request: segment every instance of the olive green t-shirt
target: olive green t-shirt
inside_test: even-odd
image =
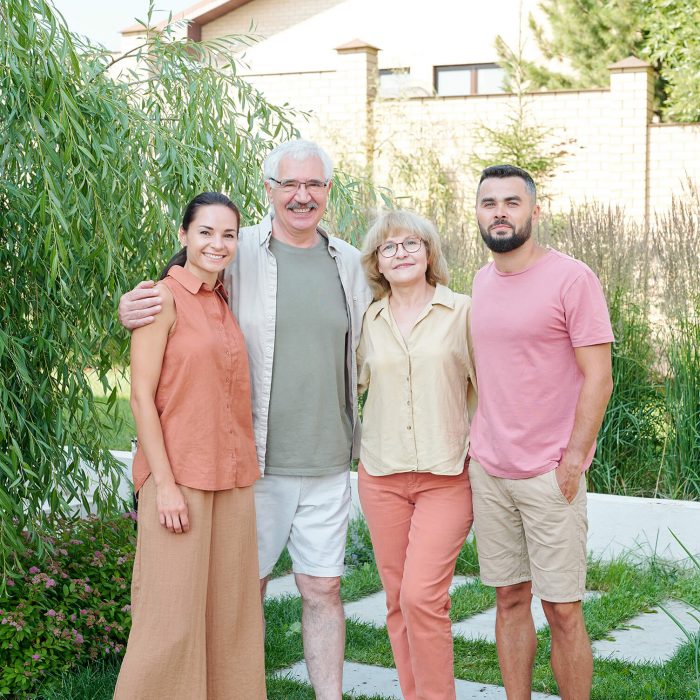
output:
[[[270,238],[270,248],[277,262],[276,327],[267,439],[266,472],[273,475],[318,476],[339,473],[347,469],[351,460],[352,438],[352,422],[346,391],[346,347],[349,323],[345,298],[335,261],[329,254],[326,238],[313,248],[298,248]]]

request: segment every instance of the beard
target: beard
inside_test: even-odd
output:
[[[479,222],[479,228],[482,239],[488,248],[495,253],[506,253],[515,250],[521,246],[531,237],[532,229],[532,222],[530,218],[520,229],[515,229],[511,224],[506,221],[500,221],[493,224],[486,230]],[[506,225],[510,227],[512,232],[510,236],[503,237],[499,235],[492,235],[489,229],[498,225]]]

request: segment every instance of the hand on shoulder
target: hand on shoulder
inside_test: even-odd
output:
[[[157,284],[150,280],[140,282],[133,290],[123,294],[119,301],[118,314],[120,323],[129,331],[152,323],[163,308],[161,292],[165,285]]]

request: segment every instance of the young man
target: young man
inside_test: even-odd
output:
[[[482,581],[497,588],[496,638],[500,665],[508,700],[529,700],[537,638],[530,610],[532,594],[540,597],[551,631],[551,663],[563,700],[588,699],[592,680],[592,655],[581,608],[585,585],[587,524],[585,471],[591,464],[597,435],[612,389],[611,364],[612,331],[601,285],[586,264],[538,244],[530,235],[539,215],[535,185],[529,173],[507,164],[484,169],[477,192],[476,211],[481,236],[493,254],[493,261],[480,270],[474,280],[471,326],[479,391],[478,408],[471,428],[470,469],[476,531]]]

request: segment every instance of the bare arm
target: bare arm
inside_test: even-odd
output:
[[[119,321],[126,329],[131,331],[135,329],[152,323],[162,308],[162,299],[160,293],[161,287],[155,286],[151,280],[141,282],[132,290],[124,294],[120,299],[118,310]]]
[[[366,320],[363,320],[362,330],[356,353],[357,377],[357,392],[358,398],[362,396],[369,387],[370,375],[369,368],[365,362],[367,349],[367,339]]]
[[[162,286],[160,291],[164,309],[149,325],[138,328],[133,332],[131,342],[131,407],[135,419],[139,443],[149,465],[156,489],[156,502],[160,524],[177,533],[189,531],[188,509],[182,492],[175,482],[165,447],[161,424],[155,403],[155,397],[162,367],[162,363],[169,332],[176,318],[175,305],[170,291]]]
[[[471,330],[471,300],[470,305],[467,315],[466,339],[469,368],[469,378],[470,386],[468,387],[467,400],[468,412],[470,423],[473,419],[476,412],[478,390],[475,366],[473,340]]]
[[[611,343],[602,344],[575,348],[576,361],[584,377],[584,381],[577,402],[574,423],[568,444],[556,472],[557,481],[564,496],[571,502],[577,493],[582,465],[598,434],[613,387],[612,376]]]

